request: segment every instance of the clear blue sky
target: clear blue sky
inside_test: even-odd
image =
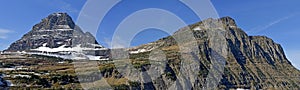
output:
[[[300,69],[300,44],[299,40],[300,36],[300,17],[300,0],[251,0],[247,1],[227,0],[212,0],[213,4],[221,17],[224,16],[229,16],[234,18],[239,26],[250,35],[264,35],[269,37],[283,46],[286,53],[293,65]],[[75,21],[81,9],[86,1],[84,0],[7,0],[0,2],[0,50],[7,48],[9,44],[21,38],[23,34],[27,33],[31,29],[34,24],[38,23],[41,19],[54,12],[66,12],[70,14]],[[115,28],[121,20],[134,11],[145,8],[162,8],[170,11],[176,14],[183,19],[186,23],[191,24],[200,21],[189,9],[176,0],[124,0],[112,10],[100,25],[100,28],[96,36],[101,45],[108,46],[107,42],[109,42]],[[150,29],[137,35],[135,39],[132,41],[132,45],[134,46],[157,40],[158,39],[167,35],[167,34],[157,30],[150,30]],[[156,33],[155,35],[150,33]]]

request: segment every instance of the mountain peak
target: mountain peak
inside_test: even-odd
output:
[[[235,20],[232,18],[228,16],[224,17],[220,18],[220,19],[223,23],[224,24],[228,26],[237,26]]]
[[[80,45],[82,47],[89,48],[93,48],[94,45],[99,46],[97,41],[95,41],[95,37],[92,34],[88,33],[83,33],[83,32],[80,28],[81,27],[76,26],[71,17],[66,13],[55,13],[48,15],[46,18],[42,19],[42,21],[34,26],[33,26],[32,30],[25,34],[22,38],[11,44],[9,48],[4,51],[31,51],[40,48],[49,48],[70,47],[75,47]],[[79,27],[75,29],[75,26]]]
[[[228,26],[237,26],[235,20],[232,18],[228,16],[224,16],[226,17],[216,18],[218,19],[210,18],[206,19],[200,22],[201,23],[206,23],[206,25],[213,25],[211,24],[220,25],[221,23],[221,26],[225,26],[223,25]]]
[[[75,25],[75,24],[71,17],[66,13],[58,12],[59,13],[55,13],[51,14],[45,18],[43,19],[42,20],[42,21],[34,26],[32,30],[46,30],[61,29],[74,29]]]
[[[60,16],[64,15],[69,16],[67,13],[61,12],[57,12],[50,15],[51,16]]]
[[[236,28],[238,27],[234,19],[228,16],[220,18],[214,19],[216,18],[210,18],[206,19],[194,24],[190,25],[190,29],[191,28],[195,30],[211,29],[218,29],[222,28],[220,29]]]

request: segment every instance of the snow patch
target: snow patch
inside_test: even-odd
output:
[[[48,44],[43,44],[43,46],[36,49],[32,49],[33,51],[37,51],[48,52],[59,52],[70,51],[74,51],[74,49],[73,49],[69,47],[70,48],[65,48],[66,45],[63,45],[57,48],[50,48],[45,46]]]
[[[251,90],[249,89],[248,89],[238,88],[235,90]]]
[[[63,44],[63,42],[56,42],[56,44]]]
[[[89,43],[91,45],[94,47],[104,47],[102,45]]]
[[[41,46],[46,47],[47,43],[45,43]]]
[[[128,53],[132,54],[136,54],[146,52],[151,51],[149,50],[143,49],[139,49],[135,51],[131,51]]]
[[[68,25],[57,25],[57,27],[63,30],[73,30],[69,28],[71,27]]]
[[[196,27],[192,30],[202,30],[199,26],[197,27]]]
[[[231,28],[236,28],[236,26],[228,26]]]
[[[61,31],[70,31],[74,29],[56,29],[54,30]]]
[[[58,17],[63,15],[60,13],[54,13],[51,15],[55,16],[59,16]]]
[[[57,48],[51,48],[47,47],[44,45],[36,49],[31,49],[32,52],[26,53],[28,54],[41,55],[55,57],[66,59],[79,60],[109,60],[109,58],[104,56],[100,56],[86,55],[81,52],[86,51],[108,50],[108,48],[84,48],[80,46],[82,45],[78,45],[75,47],[65,47],[68,45],[63,45]]]
[[[66,27],[58,27],[61,29],[53,29],[51,30],[47,29],[49,30],[43,29],[36,32],[46,32],[44,31],[49,32],[62,31],[72,31],[74,29],[66,29],[71,27],[68,26]]]

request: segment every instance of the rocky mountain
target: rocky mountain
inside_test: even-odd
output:
[[[265,36],[249,36],[236,24],[235,20],[229,17],[225,17],[218,19],[209,19],[181,28],[171,36],[160,39],[160,40],[136,47],[116,50],[110,50],[98,44],[94,37],[90,33],[82,31],[79,27],[75,25],[73,21],[69,15],[65,13],[55,13],[50,15],[37,24],[26,34],[19,40],[13,43],[5,52],[10,52],[23,51],[28,54],[40,54],[48,56],[52,56],[65,57],[74,59],[103,59],[108,60],[108,55],[112,61],[98,63],[100,73],[114,89],[129,89],[134,90],[139,89],[176,90],[225,89],[279,89],[284,90],[289,89],[296,90],[300,89],[300,71],[293,67],[286,57],[280,44]],[[84,69],[85,73],[81,76],[87,78],[81,78],[85,83],[100,80],[98,73],[93,72],[87,68],[94,68],[89,65]],[[94,89],[98,87],[82,87]]]
[[[19,40],[13,43],[6,51],[27,51],[33,49],[35,49],[44,45],[47,47],[52,48],[56,48],[62,45],[70,46],[71,48],[72,44],[72,38],[77,36],[73,36],[74,31],[76,26],[76,31],[81,32],[80,28],[77,27],[70,16],[68,14],[64,13],[55,13],[50,15],[46,18],[42,19],[43,20],[39,23],[33,26],[32,30],[26,34]],[[87,33],[85,34],[81,34],[80,37],[92,37],[94,36],[89,36],[91,35]],[[95,43],[96,44],[97,44],[96,40]],[[92,39],[95,40],[94,38]]]
[[[70,16],[66,13],[55,13],[51,14],[47,17],[41,20],[41,22],[33,26],[32,30],[25,34],[22,38],[11,44],[7,50],[4,51],[9,52],[23,51],[28,52],[43,52],[54,53],[67,52],[69,53],[74,52],[84,52],[84,54],[99,55],[99,54],[103,55],[108,49],[103,47],[104,46],[99,45],[93,35],[88,32],[84,32],[76,25],[75,24]],[[101,52],[103,53],[98,53]]]
[[[155,89],[162,90],[169,89],[176,90],[197,89],[195,90],[204,89],[271,89],[300,89],[300,71],[293,67],[286,57],[280,44],[265,36],[248,36],[242,29],[238,27],[234,19],[228,17],[224,17],[219,19],[208,19],[198,23],[185,27],[174,33],[174,35],[167,37],[151,43],[128,49],[130,54],[129,59],[134,68],[135,68],[142,72],[136,73],[133,69],[122,71],[124,67],[115,66],[117,67],[115,69],[119,70],[123,77],[129,78],[129,82],[135,82],[134,86],[130,84],[129,85],[128,89]],[[195,40],[189,39],[179,39],[182,38],[189,38],[186,32],[191,32],[195,38]],[[108,78],[113,76],[115,74],[119,75],[118,73],[110,74],[111,76],[104,72],[104,76]],[[119,54],[114,56],[118,59],[126,58]],[[158,62],[166,62],[158,66],[152,64]]]

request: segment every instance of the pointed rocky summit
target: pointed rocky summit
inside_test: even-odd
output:
[[[38,53],[46,52],[50,53],[69,52],[69,53],[74,52],[84,52],[84,54],[86,54],[99,55],[99,51],[96,50],[107,50],[107,49],[100,45],[98,43],[93,35],[88,32],[84,32],[77,26],[75,24],[71,17],[66,13],[54,13],[41,20],[41,22],[33,26],[32,30],[27,33],[20,39],[10,45],[8,49],[5,50],[5,52],[14,52],[18,51],[33,52],[40,52]],[[87,50],[85,50],[87,48],[91,48]]]

